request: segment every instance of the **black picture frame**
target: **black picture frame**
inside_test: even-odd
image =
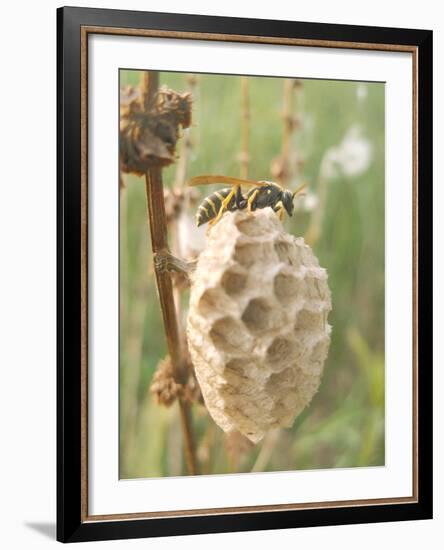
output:
[[[58,166],[57,233],[58,320],[57,339],[58,346],[57,415],[57,540],[67,542],[290,528],[299,527],[425,519],[432,518],[432,183],[432,31],[422,30],[236,18],[67,7],[57,10],[57,99]],[[309,41],[345,42],[380,45],[402,45],[415,48],[417,57],[417,164],[417,316],[416,320],[418,369],[417,376],[417,468],[418,490],[415,502],[329,507],[306,509],[194,515],[186,517],[159,517],[124,520],[88,520],[82,507],[82,489],[85,485],[85,473],[82,469],[82,440],[85,436],[82,424],[82,407],[86,398],[81,386],[81,365],[87,342],[82,334],[81,185],[82,176],[81,119],[81,31],[84,26],[129,29],[151,29],[180,32],[298,39]]]

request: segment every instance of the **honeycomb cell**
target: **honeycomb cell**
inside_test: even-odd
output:
[[[256,392],[257,388],[255,382],[242,372],[226,368],[224,372],[224,376],[226,383],[225,385],[221,386],[220,392],[222,397],[232,396],[236,399],[238,399],[239,393],[239,388],[242,387],[242,394],[247,397]]]
[[[205,316],[219,309],[221,300],[220,294],[217,290],[209,288],[202,295],[199,301],[198,307],[201,314]]]
[[[251,243],[245,244],[241,243],[243,244],[239,244],[235,247],[234,260],[244,267],[249,267],[256,263],[258,258],[260,257],[263,252],[263,248],[261,244],[257,244]]]
[[[222,286],[228,295],[234,297],[242,293],[247,283],[248,276],[241,272],[233,270],[227,270],[223,275],[221,281]]]
[[[283,304],[287,304],[295,300],[297,296],[301,294],[301,282],[297,278],[292,275],[286,274],[281,272],[276,275],[274,279],[274,292],[278,300]]]
[[[270,369],[274,372],[278,372],[283,370],[293,358],[297,349],[296,343],[286,338],[278,337],[273,340],[273,341],[267,350],[267,363]]]
[[[302,330],[309,331],[322,330],[324,326],[324,316],[323,312],[312,312],[305,309],[303,309],[298,312],[295,326],[295,330],[298,331]]]
[[[251,363],[245,361],[245,358],[233,358],[228,361],[227,362],[225,368],[228,370],[239,373],[241,376],[244,372],[244,370],[248,370],[252,365]]]
[[[237,321],[230,317],[224,317],[224,318],[217,320],[213,325],[210,331],[210,337],[215,347],[224,352],[233,353],[237,351],[248,351],[250,347],[248,336]]]
[[[309,277],[305,279],[307,297],[310,299],[315,300],[323,299],[320,283],[316,278]]]
[[[281,372],[276,373],[272,373],[269,377],[266,384],[266,391],[271,394],[277,394],[281,397],[283,390],[287,389],[287,390],[294,386],[297,380],[297,371],[293,368],[289,367]]]
[[[250,331],[255,333],[270,329],[273,324],[273,309],[267,301],[261,298],[253,298],[248,304],[242,316],[242,320]]]
[[[323,338],[316,343],[313,348],[311,354],[311,361],[318,363],[323,363],[327,356],[328,352],[329,342],[327,338]]]
[[[254,220],[254,216],[249,216],[248,218],[240,220],[237,224],[238,230],[245,235],[252,237],[259,238],[268,235],[270,231],[270,227],[265,224],[258,228],[258,227]]]
[[[291,245],[285,241],[278,241],[274,243],[274,249],[278,259],[280,262],[289,263],[289,259],[290,249]]]

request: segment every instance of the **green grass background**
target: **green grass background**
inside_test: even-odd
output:
[[[372,466],[384,464],[384,84],[304,80],[294,108],[303,122],[294,134],[291,145],[305,158],[301,176],[316,194],[321,160],[329,148],[338,144],[352,125],[359,124],[372,144],[372,160],[366,173],[353,178],[339,177],[329,182],[325,214],[320,238],[314,248],[321,265],[328,270],[333,306],[329,321],[333,328],[331,345],[320,389],[311,404],[297,419],[292,429],[281,430],[277,438],[253,447],[234,468],[226,453],[224,435],[200,404],[192,407],[201,471],[208,474],[251,471],[259,457],[264,471]],[[125,176],[126,189],[121,193],[120,249],[120,478],[130,478],[181,475],[186,474],[177,404],[168,409],[158,405],[148,389],[158,362],[167,352],[153,274],[143,177]],[[240,82],[237,76],[200,75],[194,100],[192,136],[194,144],[188,172],[190,177],[204,173],[239,175],[240,127]],[[282,79],[254,77],[250,79],[250,178],[271,179],[270,162],[279,154],[282,142]],[[286,221],[288,231],[302,236],[308,226],[310,214],[304,213]],[[186,91],[185,75],[178,73],[161,73],[161,82],[178,91]],[[121,85],[138,85],[140,77],[139,71],[121,71]],[[173,184],[175,169],[174,165],[164,171],[165,186]],[[358,86],[366,88],[367,96],[359,102]]]

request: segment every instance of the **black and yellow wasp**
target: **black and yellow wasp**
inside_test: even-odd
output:
[[[291,217],[294,209],[293,201],[296,195],[301,192],[305,185],[301,186],[293,192],[282,187],[275,182],[247,180],[228,176],[214,175],[203,175],[192,178],[187,184],[191,186],[225,183],[232,186],[214,192],[203,200],[199,206],[196,215],[197,226],[207,223],[211,225],[217,222],[226,211],[242,210],[246,208],[250,212],[270,206],[279,216],[282,221],[285,210]],[[245,195],[242,191],[241,186],[252,187]]]

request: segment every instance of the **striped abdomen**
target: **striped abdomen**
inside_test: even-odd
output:
[[[203,200],[203,201],[199,206],[196,215],[196,220],[198,226],[208,222],[216,217],[222,205],[223,200],[227,197],[233,188],[229,187],[214,192]],[[227,210],[234,210],[236,202],[234,195],[227,206]]]

